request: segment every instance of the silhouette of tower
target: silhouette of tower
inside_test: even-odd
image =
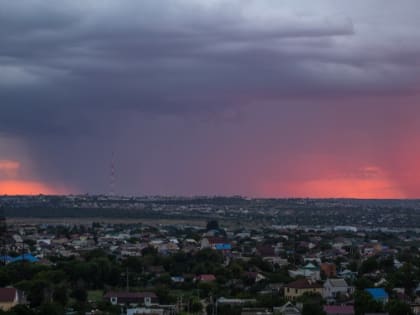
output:
[[[112,153],[110,167],[110,176],[109,181],[110,179],[109,186],[109,194],[110,196],[114,196],[115,194],[116,174],[115,167],[115,155],[113,151]]]

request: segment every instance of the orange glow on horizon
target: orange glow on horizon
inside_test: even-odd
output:
[[[275,183],[267,184],[262,187],[262,195],[268,197],[282,196],[285,197],[301,197],[324,198],[349,198],[372,199],[397,199],[406,197],[404,193],[396,187],[392,182],[385,179],[358,179],[351,178],[347,179],[319,179],[300,182],[276,184]]]
[[[65,189],[53,187],[36,181],[11,180],[0,180],[0,195],[33,195],[44,194],[48,195],[61,194],[66,194],[70,192]]]
[[[320,166],[321,172],[315,176],[302,177],[300,180],[278,180],[273,178],[267,181],[263,181],[258,188],[260,195],[267,197],[302,197],[325,198],[349,198],[372,199],[394,199],[407,198],[406,192],[392,176],[381,168],[375,165],[369,165],[362,167],[357,167],[345,170],[338,171],[339,167],[330,163],[330,168],[327,167],[328,163],[327,158],[316,164]],[[311,169],[306,167],[305,171],[309,174]]]

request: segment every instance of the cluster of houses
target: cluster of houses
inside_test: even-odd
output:
[[[242,315],[271,314],[298,315],[302,312],[301,297],[310,294],[317,294],[322,297],[325,303],[323,307],[326,315],[354,315],[354,296],[355,288],[352,284],[360,275],[350,264],[350,257],[357,257],[360,263],[371,257],[392,257],[394,269],[402,268],[404,264],[396,258],[398,253],[420,240],[418,235],[401,233],[392,235],[392,246],[374,238],[367,233],[356,230],[336,231],[323,233],[309,229],[299,230],[295,227],[274,227],[262,229],[206,230],[199,226],[168,225],[164,226],[98,224],[81,228],[26,224],[10,227],[10,239],[7,250],[17,255],[3,255],[1,258],[4,263],[15,263],[22,260],[39,264],[50,264],[48,257],[76,257],[85,252],[100,248],[119,258],[141,256],[144,249],[153,247],[159,255],[170,255],[180,252],[195,253],[203,249],[209,249],[220,252],[224,258],[223,266],[227,266],[234,261],[248,261],[256,256],[276,268],[285,268],[291,281],[284,283],[277,283],[271,280],[270,273],[257,268],[245,271],[245,276],[250,278],[255,283],[265,283],[258,295],[276,288],[276,292],[286,300],[285,305],[268,308],[252,307],[253,301],[249,299],[241,299],[218,296],[215,303],[219,305],[243,305]],[[126,314],[175,314],[180,308],[175,305],[160,305],[155,292],[128,292],[124,290],[106,292],[104,298],[114,305],[124,306]],[[385,290],[386,276],[380,269],[371,273],[376,278],[375,285],[364,289],[375,301],[386,304],[390,298],[389,291]],[[13,288],[0,288],[0,309],[6,310],[19,303],[25,303],[24,294]],[[217,281],[217,276],[213,274],[195,274],[194,283],[211,283]],[[415,315],[420,313],[420,297],[404,301],[410,304]],[[160,266],[153,266],[146,271],[156,275],[169,271]],[[185,282],[184,275],[174,275],[170,278],[173,284]],[[396,295],[413,296],[412,292],[404,292],[404,288],[392,288]],[[203,301],[203,305],[209,302]]]

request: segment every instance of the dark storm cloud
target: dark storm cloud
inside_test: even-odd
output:
[[[122,130],[131,129],[132,142],[139,133],[150,133],[153,140],[170,131],[164,124],[159,128],[136,126],[151,118],[161,122],[162,116],[195,117],[212,125],[212,120],[240,117],[243,106],[251,113],[259,110],[264,102],[278,102],[285,117],[294,112],[292,105],[294,100],[303,100],[313,107],[327,98],[350,97],[355,95],[414,93],[418,86],[420,44],[416,14],[419,4],[415,1],[405,1],[402,7],[375,1],[361,1],[351,6],[331,1],[319,1],[309,4],[298,4],[294,1],[227,1],[157,0],[129,1],[0,1],[0,136],[17,136],[24,141],[43,176],[52,181],[63,178],[84,189],[94,186],[96,180],[83,177],[87,169],[99,174],[108,164],[109,147],[125,134]],[[172,140],[180,142],[183,134]],[[377,14],[379,3],[383,14]],[[141,155],[138,150],[132,154],[137,157]]]
[[[107,115],[102,109],[110,107],[136,107],[139,111],[173,113],[193,110],[202,111],[211,106],[225,106],[234,100],[222,96],[244,93],[271,94],[316,92],[330,90],[345,89],[354,86],[364,89],[383,81],[384,63],[390,60],[395,67],[408,59],[381,52],[379,59],[376,54],[350,55],[340,46],[340,38],[357,36],[350,16],[341,16],[330,13],[308,16],[286,11],[264,16],[270,9],[269,5],[248,9],[247,3],[222,1],[202,6],[193,1],[124,1],[118,5],[112,2],[80,2],[24,1],[20,2],[2,2],[0,64],[3,73],[0,77],[2,97],[8,101],[2,104],[2,110],[13,116],[23,112],[21,107],[31,106],[34,113],[28,116],[38,125],[37,110],[41,118],[52,117],[49,123],[66,111],[72,116],[81,110],[87,115]],[[208,105],[207,97],[220,93],[219,100]],[[373,69],[368,73],[365,68],[368,63]],[[346,82],[336,81],[339,77]]]

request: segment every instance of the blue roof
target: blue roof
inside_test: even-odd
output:
[[[10,261],[10,262],[14,262],[25,261],[33,263],[34,262],[38,262],[39,260],[39,259],[31,254],[25,254],[15,257],[13,257]]]
[[[231,250],[231,244],[216,244],[215,246],[216,250]]]
[[[384,288],[368,288],[364,290],[374,298],[372,299],[379,300],[388,299],[388,294],[385,290]]]
[[[0,261],[5,262],[7,263],[12,261],[14,259],[10,256],[0,256]]]

